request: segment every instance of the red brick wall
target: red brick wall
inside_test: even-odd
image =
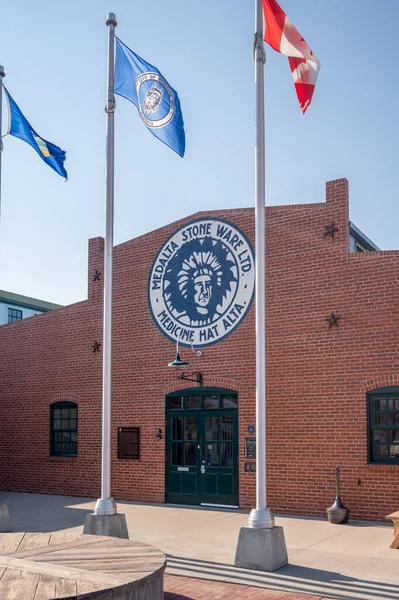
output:
[[[398,354],[397,350],[399,251],[349,254],[348,182],[343,179],[327,183],[327,203],[267,208],[267,425],[268,500],[273,511],[323,515],[335,497],[335,466],[341,467],[342,497],[355,518],[381,518],[396,509],[399,496],[398,466],[367,465],[366,391],[386,385],[399,385]],[[0,489],[99,497],[101,476],[101,387],[102,353],[93,353],[92,342],[102,340],[102,281],[93,281],[92,274],[96,269],[103,274],[103,239],[97,238],[89,241],[88,301],[0,327],[0,397],[3,417],[0,421]],[[254,244],[254,213],[251,208],[200,213],[116,247],[114,257],[112,460],[112,493],[116,498],[164,502],[165,439],[156,440],[156,428],[165,429],[165,394],[182,387],[175,372],[166,365],[174,358],[175,346],[159,332],[150,314],[147,299],[147,284],[150,267],[162,243],[182,224],[200,216],[224,217],[242,229]],[[190,361],[190,369],[202,371],[205,384],[231,388],[239,391],[240,461],[240,506],[253,507],[255,500],[255,473],[244,473],[243,441],[249,424],[255,424],[255,305],[241,324],[227,339],[206,348],[200,359],[187,348],[181,354]],[[70,399],[79,405],[78,458],[49,457],[49,404],[60,399]],[[141,461],[117,460],[117,427],[141,426]],[[339,327],[329,328],[325,319],[333,312],[340,316]],[[324,235],[325,226],[334,222],[339,229],[333,238]]]

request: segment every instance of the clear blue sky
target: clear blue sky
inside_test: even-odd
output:
[[[254,14],[253,0],[154,0],[150,2],[131,0],[92,0],[60,2],[20,0],[9,3],[3,16],[0,43],[0,63],[6,68],[5,84],[38,134],[67,150],[68,183],[48,167],[27,144],[10,136],[4,138],[1,224],[0,229],[0,288],[64,305],[87,298],[87,239],[104,234],[105,85],[106,81],[107,12],[114,11],[118,21],[117,34],[128,46],[156,66],[179,93],[186,128],[187,150],[183,160],[149,133],[132,104],[118,96],[116,118],[115,243],[119,243],[201,210],[253,206],[253,156],[254,120],[252,47]],[[350,182],[350,217],[382,250],[399,248],[397,223],[399,190],[397,184],[398,160],[397,141],[399,137],[397,55],[398,0],[281,0],[281,5],[322,63],[312,105],[303,117],[298,106],[287,58],[267,48],[266,83],[267,205],[323,202],[325,181],[346,176]],[[3,107],[3,134],[6,127],[6,112]]]

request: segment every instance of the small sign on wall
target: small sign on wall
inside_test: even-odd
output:
[[[246,437],[245,440],[245,449],[244,447],[245,452],[244,453],[245,457],[255,459],[256,457],[256,437],[252,437],[250,438]]]
[[[247,472],[256,472],[256,463],[254,462],[245,462],[244,465],[244,471]]]
[[[140,427],[119,427],[118,430],[118,459],[140,459]]]

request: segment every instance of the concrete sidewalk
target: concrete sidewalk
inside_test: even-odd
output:
[[[354,521],[346,525],[332,525],[325,519],[284,516],[276,518],[276,523],[284,527],[290,564],[274,573],[264,573],[234,568],[234,556],[240,527],[247,524],[247,514],[239,511],[230,511],[119,502],[117,511],[126,513],[130,538],[149,543],[163,550],[168,556],[167,573],[268,588],[280,591],[343,599],[368,600],[399,600],[399,550],[388,549],[393,537],[393,527],[388,525]],[[31,494],[0,493],[0,504],[8,504],[13,531],[47,531],[70,530],[82,531],[85,515],[92,511],[95,502],[77,498]]]

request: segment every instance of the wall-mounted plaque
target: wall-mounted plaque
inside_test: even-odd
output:
[[[118,430],[118,459],[140,459],[140,427],[119,427]]]
[[[244,465],[244,471],[247,472],[256,472],[256,463],[254,462],[245,462]]]
[[[256,458],[256,437],[252,437],[250,438],[246,437],[245,440],[245,451],[244,453],[246,458]]]

